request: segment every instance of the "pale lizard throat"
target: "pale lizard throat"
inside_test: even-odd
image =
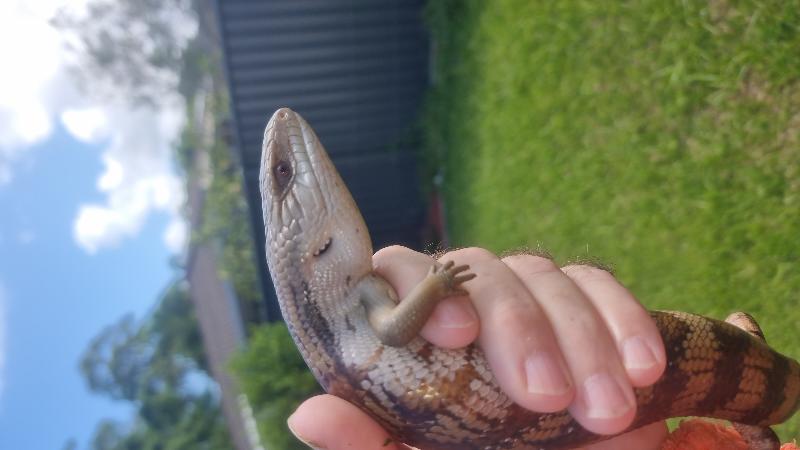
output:
[[[358,208],[311,127],[299,115],[284,107],[274,114],[265,130],[260,179],[266,238],[267,261],[284,318],[294,340],[315,376],[326,390],[359,406],[385,427],[394,439],[428,450],[527,449],[569,449],[607,438],[592,434],[580,426],[566,411],[544,414],[527,411],[511,401],[498,386],[480,349],[473,345],[458,350],[439,349],[415,335],[428,317],[444,286],[452,292],[471,277],[463,266],[437,265],[398,308],[393,289],[372,272],[372,250],[369,235]],[[800,397],[800,364],[770,349],[763,341],[728,323],[680,312],[651,312],[667,349],[668,367],[661,379],[651,387],[636,390],[638,409],[632,429],[669,417],[695,415],[720,418],[760,427],[783,422],[796,411]]]

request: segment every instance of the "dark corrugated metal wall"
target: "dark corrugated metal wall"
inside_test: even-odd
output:
[[[316,131],[352,192],[364,215],[376,248],[395,243],[419,248],[423,209],[419,192],[415,158],[418,140],[414,126],[427,82],[428,70],[428,44],[422,21],[423,0],[393,1],[357,0],[219,0],[217,4],[238,147],[241,156],[267,305],[267,316],[271,321],[277,318],[278,311],[265,263],[264,239],[258,176],[264,125],[276,108],[287,106],[302,114]]]

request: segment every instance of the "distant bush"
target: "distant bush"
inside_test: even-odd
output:
[[[320,388],[293,343],[284,323],[262,325],[254,328],[246,348],[239,352],[231,361],[231,370],[251,404],[262,440],[271,448],[303,450],[307,447],[293,437],[286,424],[286,419],[304,399],[321,392]]]

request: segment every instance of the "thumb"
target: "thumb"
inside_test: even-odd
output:
[[[408,447],[396,445],[385,430],[365,413],[355,406],[340,398],[326,394],[310,398],[300,405],[296,411],[288,418],[287,423],[289,428],[298,439],[315,450],[373,450],[377,448],[389,450],[400,450]]]

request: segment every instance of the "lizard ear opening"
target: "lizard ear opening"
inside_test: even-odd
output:
[[[315,252],[313,254],[314,257],[319,257],[329,249],[332,243],[332,239],[333,238],[329,237],[322,247]]]

